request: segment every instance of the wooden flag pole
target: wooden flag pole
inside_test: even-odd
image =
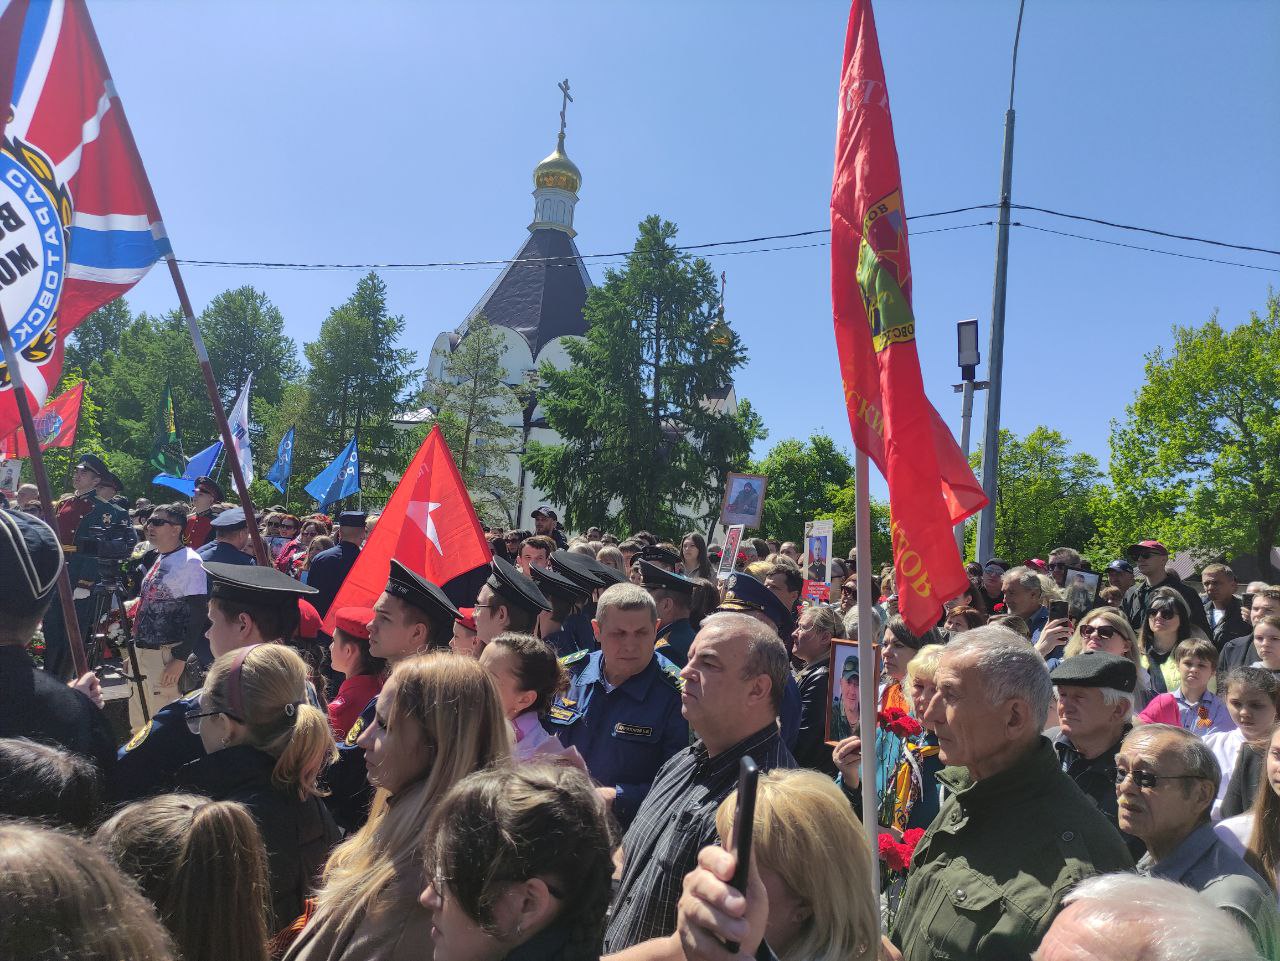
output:
[[[875,630],[872,611],[873,597],[870,544],[869,463],[867,454],[859,448],[856,452],[855,477],[856,516],[855,523],[857,571],[858,646],[861,755],[861,789],[863,820],[870,848],[870,869],[871,891],[876,893],[877,917],[879,921],[879,901],[878,808],[876,738],[878,715],[878,690],[876,668]]]
[[[10,375],[11,387],[19,412],[31,459],[33,473],[47,520],[58,537],[55,508],[32,413],[29,404],[18,356],[1,308],[0,310],[0,340],[3,346],[3,355]],[[65,633],[77,679],[89,670],[73,596],[73,590],[65,562],[57,575],[57,587],[63,612]]]
[[[208,354],[198,327],[197,321],[175,257],[170,255],[167,259],[169,269],[187,325],[202,371],[205,384],[235,484],[257,560],[260,565],[269,566],[271,562],[260,534],[253,507],[230,430],[228,421],[219,397]]]

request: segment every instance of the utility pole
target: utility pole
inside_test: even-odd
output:
[[[978,322],[976,318],[957,321],[957,335],[958,365],[961,371],[961,383],[953,386],[955,391],[962,394],[961,433],[961,447],[967,463],[970,450],[970,433],[974,391],[987,389],[989,385],[987,381],[975,382],[976,369],[981,359],[978,347]],[[964,522],[955,525],[957,545],[963,561],[964,553]]]
[[[988,367],[989,386],[985,415],[982,467],[982,484],[988,502],[979,515],[977,537],[977,559],[981,562],[992,556],[994,549],[994,531],[998,460],[1007,277],[1013,151],[1015,123],[1014,98],[1017,57],[1025,0],[1020,0],[1013,52],[1009,101],[1005,117],[1005,125],[999,220]]]

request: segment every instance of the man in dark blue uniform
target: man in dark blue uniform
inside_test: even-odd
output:
[[[366,515],[360,511],[347,511],[339,514],[338,521],[339,543],[332,548],[318,553],[312,560],[306,581],[319,591],[314,603],[321,616],[326,615],[343,582],[359,556],[365,535]]]
[[[566,747],[576,747],[602,795],[623,828],[630,824],[664,762],[688,745],[688,726],[681,712],[679,669],[654,650],[657,622],[656,607],[649,593],[633,584],[611,586],[601,595],[594,625],[601,647],[595,652],[580,651],[562,660],[571,675],[568,690],[556,699],[547,717],[548,727]]]
[[[369,626],[369,651],[372,656],[386,660],[389,672],[396,663],[425,651],[448,651],[454,622],[461,614],[439,587],[392,558],[387,586],[373,606],[374,617]],[[338,747],[339,757],[324,773],[323,779],[330,793],[325,800],[336,822],[348,832],[358,830],[367,819],[373,792],[366,778],[365,752],[357,743],[362,732],[373,723],[377,702],[376,696],[365,707]]]
[[[657,606],[659,622],[656,645],[657,651],[682,669],[685,665],[696,633],[690,621],[693,593],[696,585],[691,579],[665,569],[647,560],[641,559],[638,563],[644,588],[649,591]]]
[[[591,599],[592,591],[553,570],[532,565],[530,569],[531,578],[551,604],[551,610],[540,614],[538,620],[538,636],[548,643],[559,657],[564,657],[581,649],[574,634],[563,627],[565,621],[579,611],[584,603]]]
[[[296,633],[299,620],[298,598],[316,593],[313,589],[270,567],[209,562],[205,567],[212,579],[208,607],[210,625],[206,633],[214,658],[253,644],[288,641]],[[113,800],[121,803],[173,790],[173,778],[181,766],[204,755],[200,736],[188,727],[187,714],[199,711],[200,691],[195,691],[161,708],[146,726],[140,728],[118,754]]]
[[[234,507],[223,511],[211,520],[211,528],[215,539],[196,550],[202,561],[246,566],[256,564],[255,559],[245,551],[249,538],[246,517],[242,508]]]
[[[115,742],[106,719],[89,697],[35,666],[26,648],[56,595],[56,578],[64,563],[57,536],[47,523],[25,512],[0,510],[0,738],[21,737],[58,745],[95,762],[109,789],[115,771]],[[94,675],[86,673],[87,684],[97,683]]]

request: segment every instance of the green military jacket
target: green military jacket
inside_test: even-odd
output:
[[[64,502],[57,512],[57,521],[60,537],[64,538],[63,546],[69,575],[73,589],[82,592],[89,590],[100,577],[99,561],[96,555],[79,551],[78,546],[82,539],[90,536],[89,532],[94,528],[129,522],[128,511],[115,504],[98,498],[95,492],[91,491]]]
[[[1079,881],[1092,875],[1134,869],[1133,861],[1118,831],[1061,769],[1050,741],[1042,736],[1029,754],[1011,769],[975,782],[964,767],[945,768],[937,778],[952,792],[917,847],[891,937],[907,961],[1013,961],[1031,956],[1060,908],[1063,896]]]

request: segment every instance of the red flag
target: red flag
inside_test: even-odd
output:
[[[838,129],[832,196],[832,279],[835,331],[845,395],[855,444],[878,466],[889,485],[892,542],[900,611],[912,631],[919,634],[937,622],[944,601],[957,596],[969,584],[954,540],[953,525],[979,511],[987,500],[952,435],[924,394],[916,346],[906,219],[891,115],[870,0],[854,0],[850,15],[841,77]]]
[[[48,403],[35,414],[34,421],[41,451],[51,448],[69,448],[74,446],[85,382],[81,381],[74,387]],[[31,456],[24,431],[19,429],[0,443],[0,454],[12,458],[25,458]]]
[[[332,634],[337,610],[346,606],[370,607],[386,587],[392,557],[441,587],[450,580],[489,562],[491,553],[481,525],[439,426],[433,427],[402,478],[325,616],[324,631]]]

